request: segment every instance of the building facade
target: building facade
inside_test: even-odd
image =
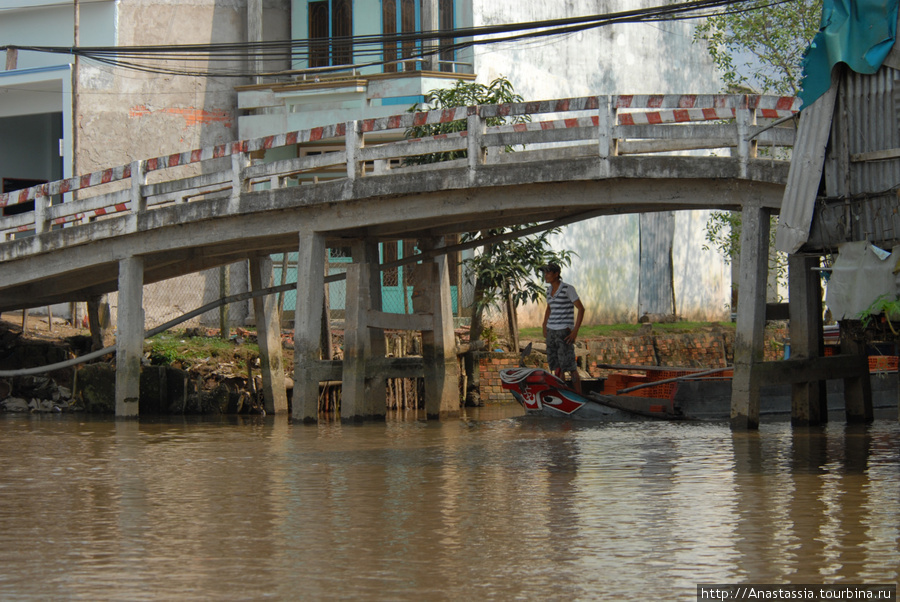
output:
[[[692,21],[613,25],[553,36],[484,43],[503,34],[422,39],[408,34],[424,31],[463,32],[472,28],[628,11],[644,7],[638,0],[569,0],[563,3],[513,0],[77,0],[32,0],[25,9],[19,0],[0,0],[0,46],[74,45],[78,5],[78,46],[153,46],[305,40],[302,51],[277,43],[261,59],[236,57],[214,65],[170,57],[158,63],[178,72],[231,69],[230,77],[205,77],[146,72],[79,58],[77,70],[70,55],[26,51],[7,52],[6,67],[0,74],[0,176],[8,187],[59,178],[183,150],[356,119],[403,113],[412,103],[425,101],[428,91],[463,80],[487,83],[502,75],[528,100],[622,93],[715,93],[722,87],[703,46],[694,44]],[[580,290],[592,322],[634,321],[643,313],[674,313],[690,319],[726,319],[731,285],[730,272],[718,252],[703,250],[703,211],[650,216],[626,215],[598,218],[568,226],[553,244],[576,251],[578,257],[563,276]],[[149,321],[155,296],[163,296],[170,307],[160,310],[159,321],[201,305],[218,294],[219,274],[200,274],[192,285],[178,287],[162,282],[146,293]],[[543,309],[539,306],[522,308],[520,325],[539,323]],[[238,266],[230,270],[232,290],[243,285],[245,270]],[[466,304],[465,283],[460,279],[459,301]],[[244,309],[231,317],[240,321]]]

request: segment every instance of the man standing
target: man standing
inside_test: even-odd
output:
[[[546,342],[548,362],[551,371],[561,378],[564,372],[570,372],[574,389],[578,394],[582,392],[580,376],[577,369],[574,345],[584,314],[584,307],[572,285],[561,281],[559,264],[551,263],[543,266],[544,280],[548,285],[547,292],[547,307],[543,322],[543,332]]]

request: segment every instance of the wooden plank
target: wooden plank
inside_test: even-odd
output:
[[[766,321],[789,320],[790,318],[789,303],[766,303]]]
[[[871,384],[868,365],[867,350],[865,342],[859,340],[854,337],[851,330],[854,321],[842,320],[840,324],[840,343],[842,352],[854,358],[859,367],[857,372],[843,375],[846,417],[847,423],[866,423],[873,421],[873,408]]]
[[[789,293],[791,358],[801,360],[823,357],[824,347],[822,297],[821,283],[819,273],[814,269],[820,266],[820,257],[813,257],[793,255],[788,257],[789,273]],[[798,426],[817,425],[828,421],[827,398],[824,380],[817,379],[792,383],[792,424]]]
[[[319,373],[321,345],[321,320],[324,301],[324,282],[325,238],[320,232],[299,232],[298,249],[294,342],[294,376],[295,382],[292,401],[292,415],[294,419],[304,422],[316,422],[318,418],[318,405],[319,383],[322,375]]]
[[[424,376],[423,358],[420,356],[384,358],[370,361],[366,368],[366,377],[371,378],[378,377],[382,380],[390,378],[416,378]]]
[[[794,358],[777,361],[760,362],[753,365],[753,378],[768,384],[792,384],[835,379],[858,378],[862,372],[868,378],[868,364],[866,360],[851,354],[844,354],[831,356],[807,358]]]
[[[345,313],[344,352],[341,405],[340,413],[342,421],[359,421],[365,419],[365,398],[366,352],[367,326],[369,273],[367,264],[351,263],[347,265]]]
[[[425,331],[434,329],[434,315],[430,313],[400,314],[383,312],[369,309],[367,318],[368,326],[372,328],[399,330]]]
[[[358,334],[365,339],[365,376],[364,380],[365,396],[363,408],[363,417],[368,420],[384,420],[386,413],[386,376],[378,373],[369,375],[369,365],[374,361],[379,361],[386,357],[387,351],[383,328],[369,323],[369,316],[382,311],[382,276],[379,267],[379,250],[378,243],[372,239],[354,241],[351,246],[351,253],[354,260],[360,262],[363,269],[368,271],[366,289],[360,291],[366,298],[365,307],[367,311],[365,329]]]
[[[425,382],[425,406],[427,418],[437,418],[459,414],[459,392],[458,388],[459,368],[456,356],[455,341],[452,322],[453,318],[450,303],[450,290],[446,256],[439,256],[432,262],[427,262],[413,266],[413,275],[415,286],[413,301],[414,312],[430,312],[434,314],[434,329],[422,332],[424,378]],[[419,240],[419,248],[428,251],[435,247],[435,240]]]
[[[265,297],[254,297],[253,302],[257,328],[264,401],[266,413],[273,414],[286,414],[288,410],[282,355],[281,333],[275,296],[270,295]],[[275,286],[272,261],[270,255],[256,255],[250,259],[250,269],[251,289],[258,290]]]
[[[862,162],[884,160],[894,159],[900,157],[900,148],[896,148],[892,149],[889,149],[852,154],[850,156],[850,162]]]

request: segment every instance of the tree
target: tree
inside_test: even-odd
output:
[[[549,248],[549,237],[559,232],[561,228],[554,228],[537,234],[484,245],[480,254],[466,260],[463,264],[475,282],[475,295],[470,340],[477,340],[481,337],[483,312],[490,306],[502,307],[506,311],[513,348],[518,350],[517,324],[515,308],[526,302],[536,302],[544,297],[545,289],[540,268],[553,261],[562,267],[571,265],[572,251],[554,251]],[[523,225],[464,234],[463,241],[477,241],[524,229],[532,224]]]
[[[755,0],[742,5],[741,9],[708,18],[695,29],[694,42],[704,43],[714,63],[721,72],[726,92],[732,92],[749,87],[756,88],[758,92],[783,95],[795,95],[799,93],[802,76],[802,62],[805,50],[819,29],[822,10],[822,0],[794,0],[774,4],[769,0]],[[706,224],[706,248],[718,248],[725,256],[727,261],[738,259],[741,221],[738,213],[713,211]],[[770,257],[770,268],[780,281],[786,273],[786,259],[777,255]],[[774,223],[771,230],[774,239]]]
[[[463,234],[462,241],[485,241],[480,254],[463,262],[463,267],[474,281],[474,302],[470,341],[478,341],[482,336],[484,310],[492,306],[500,306],[506,310],[513,345],[517,347],[515,308],[524,301],[538,301],[545,292],[541,280],[540,267],[552,261],[564,267],[571,264],[571,251],[554,252],[549,247],[549,237],[561,230],[557,228],[537,234],[500,242],[489,243],[490,238],[527,228],[535,224],[524,224],[516,226]],[[427,108],[438,109],[465,106],[522,102],[522,97],[514,92],[513,85],[503,76],[486,85],[473,82],[457,81],[453,87],[429,91],[428,107],[413,105],[408,111],[413,112]],[[465,130],[467,126],[465,119],[448,123],[427,125],[410,128],[406,133],[408,138],[418,138]],[[430,163],[467,157],[466,150],[437,153],[410,158],[409,163]],[[486,125],[493,126],[510,122],[519,123],[530,121],[530,117],[519,115],[508,119],[501,116],[486,119]]]
[[[806,49],[819,28],[822,11],[822,0],[796,0],[774,3],[770,0],[755,0],[740,5],[741,9],[710,17],[696,27],[694,41],[705,43],[712,60],[722,73],[726,91],[734,91],[748,86],[762,93],[795,95],[799,92],[802,75],[802,60]]]
[[[515,92],[509,80],[501,76],[487,85],[459,80],[451,87],[432,90],[427,93],[429,100],[426,107],[417,103],[410,107],[407,112],[415,112],[424,110],[522,102],[523,98]],[[443,124],[431,124],[412,127],[406,131],[406,138],[418,138],[463,131],[467,130],[467,121],[463,119]],[[467,157],[467,150],[440,153],[435,153],[411,157],[406,160],[406,164],[422,164],[453,160]],[[509,119],[502,117],[493,117],[485,119],[485,124],[490,127],[506,123],[523,123],[531,121],[529,115],[517,115]]]

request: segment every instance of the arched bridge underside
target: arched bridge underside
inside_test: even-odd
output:
[[[146,284],[234,262],[255,253],[276,253],[296,248],[299,232],[321,232],[328,246],[347,246],[350,240],[428,239],[455,233],[533,222],[572,221],[608,214],[714,208],[736,210],[751,206],[779,209],[788,167],[761,161],[750,170],[755,179],[739,178],[737,160],[724,158],[624,157],[610,160],[611,177],[599,179],[597,159],[555,160],[482,168],[471,181],[465,168],[420,174],[372,176],[353,182],[339,182],[243,193],[236,208],[216,199],[158,209],[143,215],[125,215],[5,243],[0,266],[0,307],[3,311],[70,301],[86,301],[89,297],[117,290],[118,261],[136,255],[143,257]]]
[[[266,253],[299,250],[294,416],[298,415],[297,390],[315,397],[312,385],[333,376],[337,367],[317,366],[316,311],[302,316],[300,306],[321,307],[319,293],[299,294],[323,276],[324,247],[357,245],[353,262],[365,265],[348,271],[348,315],[354,311],[351,290],[368,291],[367,246],[380,240],[420,239],[423,248],[440,247],[443,235],[532,222],[567,223],[606,214],[712,208],[763,212],[778,211],[789,169],[783,150],[793,144],[794,125],[782,123],[797,111],[795,99],[757,96],[611,96],[464,108],[365,120],[244,141],[139,162],[0,196],[0,311],[84,300],[119,289],[120,294],[119,363],[136,361],[120,349],[131,331],[139,347],[143,324],[122,325],[122,320],[140,321],[140,292],[136,312],[124,307],[122,290],[249,258],[264,268]],[[438,372],[445,383],[425,391],[428,414],[450,412],[457,407],[447,347],[424,358],[426,379]],[[366,390],[373,368],[354,363],[352,345],[358,344],[362,356],[377,337],[355,344],[351,335],[343,369],[345,405]],[[432,316],[433,322],[413,321],[410,329],[439,333],[449,320],[440,307],[442,290],[439,262],[434,274],[433,305],[416,313]],[[466,120],[466,131],[407,139],[408,128]],[[361,332],[395,326],[363,295]],[[352,411],[360,416],[378,415],[377,405]],[[498,115],[523,122],[489,126]],[[135,395],[117,390],[117,398],[130,403]],[[308,419],[316,415],[307,403],[299,414]],[[447,160],[415,164],[423,155]],[[348,384],[348,370],[355,370],[357,384]],[[120,378],[134,380],[120,364]]]

